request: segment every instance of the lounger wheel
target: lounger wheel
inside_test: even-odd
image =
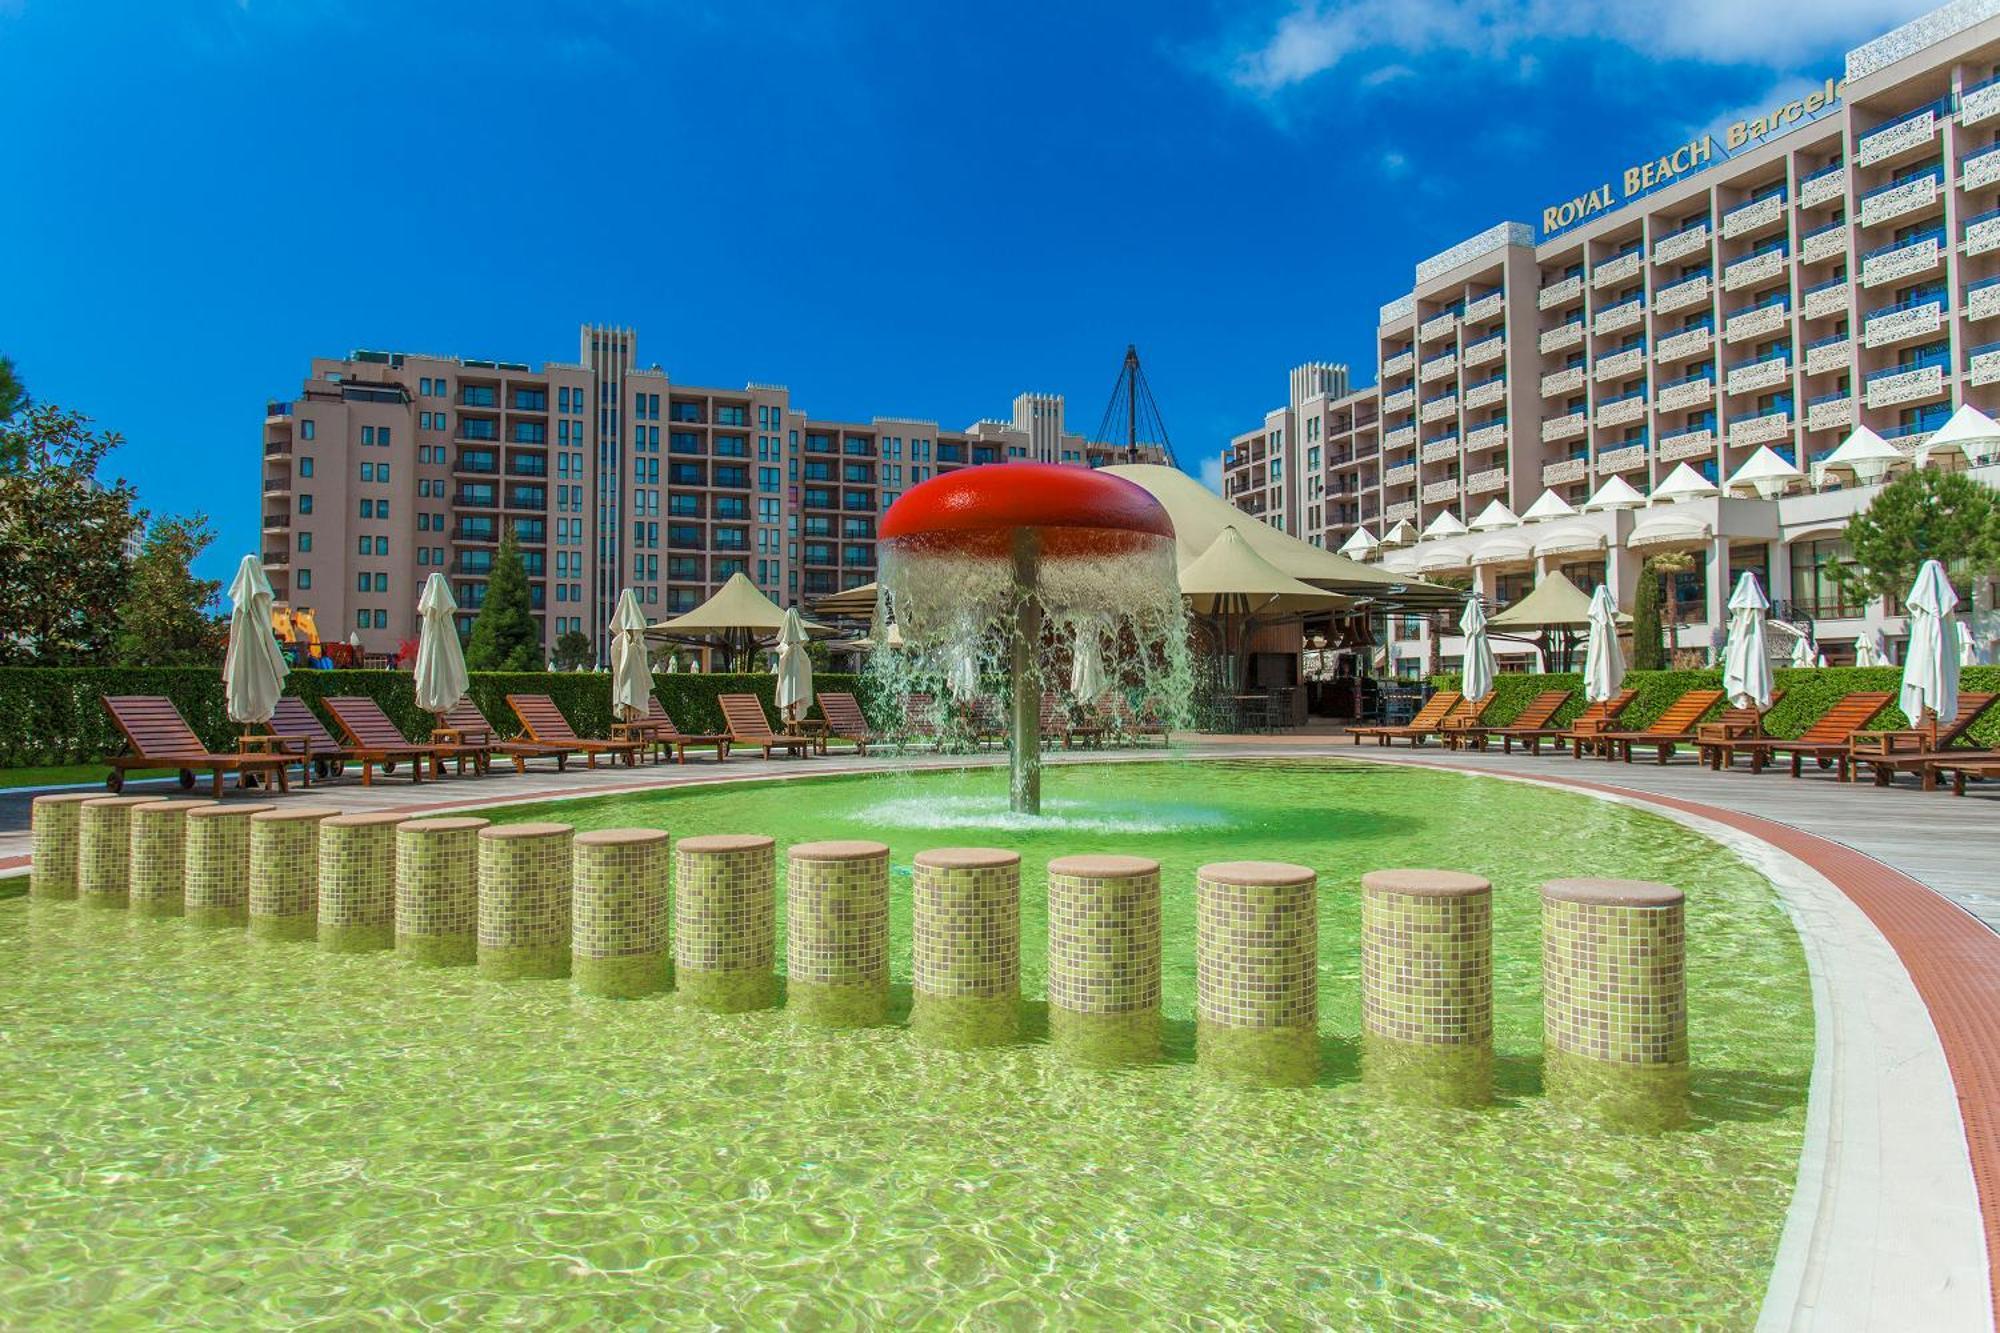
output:
[[[115,794],[121,792],[124,785],[124,772],[119,769],[113,769],[108,773],[105,784],[108,790]]]
[[[193,770],[184,768],[179,771],[178,777],[181,788],[185,790],[192,789],[196,782],[196,775]]]
[[[325,780],[332,776],[336,770],[327,760],[315,760],[313,766],[313,774],[317,779]]]
[[[396,761],[392,759],[384,759],[381,763],[381,770],[386,775],[390,775],[394,773],[396,768]]]

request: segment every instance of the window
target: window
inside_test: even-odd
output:
[[[372,621],[371,612],[365,608],[356,611],[356,625],[358,629],[367,629],[371,627]]]
[[[374,479],[374,468],[372,463],[364,462],[360,466],[360,480],[364,482],[372,482]]]
[[[358,510],[360,517],[365,519],[374,517],[374,501],[370,499],[361,499]]]
[[[1850,618],[1862,615],[1864,608],[1862,601],[1834,580],[1834,567],[1847,563],[1850,558],[1844,541],[1833,540],[1803,541],[1791,544],[1791,599],[1797,611],[1815,619]]]
[[[372,539],[364,534],[357,539],[357,554],[361,556],[369,556],[372,552]]]
[[[297,586],[301,591],[310,590],[312,586],[312,571],[308,569],[300,569],[297,573]]]
[[[363,426],[361,429],[361,444],[364,446],[371,446],[374,444],[375,432],[373,426]]]
[[[364,572],[357,575],[357,591],[364,593],[370,591],[372,584],[372,579],[369,573]]]
[[[301,478],[311,478],[314,474],[314,459],[310,456],[304,456],[299,459],[299,474]]]
[[[310,441],[315,438],[315,421],[311,419],[302,419],[298,422],[301,440]]]
[[[389,555],[389,539],[385,536],[376,536],[374,540],[374,554],[383,558]]]
[[[388,624],[387,611],[383,609],[378,609],[373,612],[373,626],[377,629],[386,629]]]
[[[391,427],[384,426],[377,429],[377,446],[382,447],[389,447],[391,443]]]
[[[308,532],[300,532],[298,536],[298,552],[303,553],[309,553],[312,549],[312,534]]]
[[[298,496],[298,512],[303,515],[313,513],[313,496],[307,492]]]

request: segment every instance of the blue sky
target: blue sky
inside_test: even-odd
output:
[[[688,383],[784,382],[815,416],[926,416],[959,428],[1027,389],[1066,392],[1073,424],[1096,426],[1127,340],[1139,344],[1183,465],[1194,470],[1283,397],[1286,368],[1308,359],[1348,360],[1370,380],[1374,310],[1409,287],[1413,262],[1507,217],[1532,221],[1541,206],[1838,69],[1844,50],[1929,7],[1921,0],[1526,0],[1364,0],[1314,4],[828,4],[366,0],[0,0],[0,109],[12,178],[0,222],[0,341],[38,398],[82,410],[130,441],[113,462],[156,511],[208,510],[223,535],[204,572],[218,576],[255,544],[261,404],[296,391],[310,357],[369,347],[533,360],[572,359],[583,320],[635,325],[642,355]]]

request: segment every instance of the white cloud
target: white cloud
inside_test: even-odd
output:
[[[1221,493],[1223,475],[1222,462],[1220,454],[1207,454],[1200,461],[1199,479],[1205,487],[1219,494]]]
[[[1514,60],[1517,77],[1532,78],[1539,63],[1518,48],[1546,41],[1599,41],[1658,58],[1784,70],[1871,38],[1934,6],[1933,0],[1676,0],[1671,5],[1630,0],[1296,0],[1267,34],[1223,60],[1228,81],[1246,91],[1266,97],[1367,56],[1370,69],[1355,76],[1364,84],[1418,56],[1455,55],[1482,61]]]
[[[1409,167],[1408,157],[1400,151],[1389,150],[1381,153],[1378,160],[1380,169],[1385,176],[1397,178],[1407,174]]]

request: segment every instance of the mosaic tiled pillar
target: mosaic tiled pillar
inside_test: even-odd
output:
[[[324,821],[319,825],[317,931],[318,947],[327,952],[363,952],[389,949],[394,945],[395,923],[397,828],[406,821],[403,816],[389,813],[342,814]]]
[[[82,803],[97,797],[90,793],[60,793],[37,796],[32,803],[31,823],[32,831],[30,894],[37,899],[70,900],[77,896],[78,852]]]
[[[395,949],[398,956],[420,964],[442,966],[470,966],[477,960],[479,832],[490,825],[482,818],[448,817],[405,821],[397,827],[394,918]]]
[[[1478,876],[1445,870],[1395,869],[1366,873],[1362,880],[1362,985],[1364,1074],[1373,1085],[1412,1101],[1463,1106],[1485,1103],[1491,1097],[1493,985],[1491,884]]]
[[[1227,862],[1202,866],[1196,879],[1197,1047],[1199,1064],[1214,1071],[1271,1085],[1300,1086],[1313,1082],[1319,1066],[1317,986],[1318,952],[1317,875],[1308,867],[1274,862]]]
[[[184,916],[191,924],[207,926],[242,926],[248,921],[250,820],[258,813],[272,809],[270,805],[215,803],[189,811],[186,817],[183,884]]]
[[[208,801],[158,801],[132,808],[129,827],[129,908],[136,917],[180,917],[184,909],[185,841],[188,815],[194,810],[216,804]]]
[[[579,989],[588,994],[626,999],[665,990],[669,977],[669,835],[662,829],[591,830],[574,838],[571,949],[571,973]]]
[[[1069,1058],[1088,1064],[1121,1064],[1145,1062],[1159,1057],[1161,1030],[1161,893],[1158,861],[1114,854],[1061,857],[1048,864],[1048,999],[1051,1042]]]
[[[1545,1085],[1551,1097],[1625,1128],[1669,1128],[1685,1119],[1688,1054],[1683,893],[1667,885],[1606,879],[1573,879],[1548,882],[1542,890]]]
[[[910,1021],[913,1032],[922,1040],[941,1047],[964,1048],[1010,1043],[1019,1036],[1020,942],[1019,853],[994,848],[947,848],[922,851],[913,860],[913,1005]]]
[[[269,940],[312,940],[316,937],[318,913],[318,850],[320,821],[341,813],[335,808],[309,805],[291,806],[274,806],[250,817],[250,869],[248,899],[248,926],[251,937]]]
[[[797,844],[788,853],[787,896],[787,1008],[802,1021],[832,1026],[865,1026],[882,1022],[888,1009],[888,847],[880,842],[838,840]]]
[[[133,808],[160,802],[157,796],[113,796],[94,798],[81,804],[78,847],[77,899],[84,906],[124,909],[129,903],[130,816]]]
[[[478,933],[477,966],[480,976],[498,980],[557,978],[569,976],[571,956],[571,921],[572,827],[568,824],[537,822],[489,826],[478,833]]]
[[[673,944],[676,988],[688,1003],[717,1012],[737,1012],[768,1007],[776,1002],[775,953],[775,842],[762,835],[706,835],[681,839],[674,848],[675,884]]]

